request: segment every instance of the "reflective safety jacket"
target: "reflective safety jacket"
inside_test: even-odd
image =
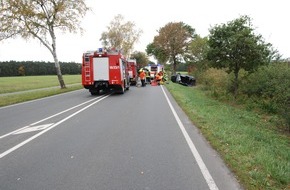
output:
[[[145,72],[143,70],[139,75],[139,76],[141,80],[145,80],[146,76]]]

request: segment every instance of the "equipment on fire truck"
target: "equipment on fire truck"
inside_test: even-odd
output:
[[[82,84],[84,88],[89,90],[92,95],[96,95],[100,93],[100,91],[105,91],[114,90],[115,92],[123,94],[125,90],[129,90],[130,82],[129,84],[128,63],[119,50],[105,50],[100,48],[95,51],[89,51],[83,54],[82,73]]]
[[[137,68],[137,64],[136,59],[129,59],[128,62],[128,70],[130,82],[130,84],[135,85],[136,85],[138,77]]]
[[[142,85],[142,83],[140,77],[138,77],[137,80],[136,87],[141,87]]]

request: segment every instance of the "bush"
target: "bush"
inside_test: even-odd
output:
[[[270,113],[278,114],[282,116],[286,120],[289,126],[290,114],[290,70],[290,66],[286,63],[276,63],[268,66],[264,66],[260,68],[254,73],[250,74],[246,81],[247,85],[243,85],[241,89],[243,93],[256,102],[260,108]]]
[[[212,68],[210,68],[201,74],[199,80],[204,86],[205,90],[209,90],[214,96],[222,96],[226,94],[227,94],[227,90],[229,85],[229,77],[228,73],[225,72],[225,70]]]

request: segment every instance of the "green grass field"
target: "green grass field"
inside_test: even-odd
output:
[[[60,89],[58,81],[57,76],[34,76],[12,77],[0,77],[0,107],[22,102],[36,99],[53,95],[80,89],[82,88],[81,81],[81,75],[63,75],[64,80],[67,87],[66,89]],[[6,94],[4,93],[16,93],[14,94]],[[57,87],[55,88],[48,88],[50,87]],[[30,90],[36,90],[34,91],[28,91]]]
[[[225,161],[232,170],[238,177],[239,181],[244,185],[245,189],[253,190],[262,189],[289,189],[290,185],[290,158],[289,137],[273,130],[270,122],[264,120],[262,116],[255,113],[231,106],[217,101],[207,96],[197,87],[188,87],[173,83],[165,85],[192,121],[202,132],[216,150],[218,150]]]
[[[16,92],[34,89],[44,88],[56,86],[59,86],[58,80],[56,75],[51,75],[53,76],[29,76],[9,77],[0,77],[0,94],[5,93]],[[66,84],[66,85],[73,84],[81,83],[81,75],[63,75],[64,80]]]

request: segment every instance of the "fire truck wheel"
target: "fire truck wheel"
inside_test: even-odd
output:
[[[124,94],[125,92],[125,88],[121,87],[119,91],[120,94]]]
[[[91,95],[99,95],[100,91],[98,90],[93,90],[95,91],[90,91]]]

